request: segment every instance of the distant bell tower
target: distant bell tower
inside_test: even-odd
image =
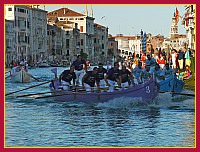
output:
[[[178,25],[177,24],[175,12],[172,18],[172,21],[170,29],[170,38],[174,38],[178,37]]]
[[[85,8],[84,15],[88,16],[88,12],[87,5],[86,3]]]
[[[92,5],[91,3],[90,10],[90,17],[93,17],[93,12]]]

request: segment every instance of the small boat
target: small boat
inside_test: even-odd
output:
[[[181,80],[178,80],[176,76],[171,76],[167,78],[168,79],[158,81],[159,86],[159,90],[165,92],[181,92],[183,88],[184,84],[185,83]]]
[[[50,66],[53,67],[62,67],[62,65],[58,63],[51,63]]]
[[[149,80],[141,84],[129,88],[119,89],[121,90],[116,90],[112,92],[104,91],[92,91],[94,92],[82,91],[78,90],[78,91],[56,90],[52,87],[52,81],[51,84],[48,86],[50,86],[51,94],[52,94],[51,97],[53,97],[57,100],[64,101],[70,101],[89,102],[105,102],[114,99],[122,97],[133,98],[138,98],[143,100],[138,100],[139,102],[144,104],[148,104],[152,103],[155,98],[158,94],[158,90],[156,80],[155,82],[153,78],[150,78]],[[54,88],[57,83],[54,82]]]
[[[45,61],[40,62],[38,63],[38,67],[41,68],[50,67],[50,65]]]
[[[11,81],[14,82],[26,83],[30,82],[30,74],[23,69],[20,70],[20,71],[12,73],[11,77]]]

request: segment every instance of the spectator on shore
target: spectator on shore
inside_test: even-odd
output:
[[[163,69],[165,65],[165,59],[162,53],[161,53],[158,59],[157,58],[157,63],[158,63],[161,69]]]
[[[191,62],[190,55],[190,49],[188,49],[185,53],[185,67],[186,65],[190,66]]]
[[[177,54],[175,49],[174,48],[171,52],[172,68],[175,69],[176,69],[176,60]]]
[[[179,65],[179,69],[182,70],[183,68],[184,54],[183,50],[181,48],[179,51],[178,59]]]

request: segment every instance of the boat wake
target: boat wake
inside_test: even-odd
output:
[[[102,103],[98,103],[97,107],[112,108],[128,108],[141,106],[145,106],[147,105],[145,101],[143,101],[141,97],[136,98],[122,97],[121,98],[117,98],[109,101],[107,102]]]
[[[195,98],[193,97],[182,95],[178,95],[173,97],[172,94],[168,93],[160,93],[157,99],[158,101],[158,103],[157,104],[153,104],[149,105],[152,106],[156,108],[164,109],[179,110],[194,110],[195,108]],[[193,92],[189,90],[185,90],[181,93],[185,93],[192,94]]]
[[[143,98],[131,98],[123,97],[111,100],[107,102],[97,104],[97,107],[110,108],[152,108],[176,110],[194,110],[195,108],[195,101],[194,97],[190,97],[182,95],[180,95],[172,97],[172,94],[168,93],[160,93],[158,97],[154,99],[153,103],[151,104],[146,104],[144,103],[146,102],[141,99]],[[192,93],[194,93],[193,92],[186,90],[182,92]],[[144,104],[142,104],[143,102]]]

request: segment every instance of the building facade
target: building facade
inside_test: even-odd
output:
[[[46,11],[39,9],[38,6],[32,5],[6,5],[5,8],[5,19],[12,21],[14,21],[14,29],[15,41],[13,47],[14,45],[15,53],[15,61],[19,61],[23,59],[27,60],[30,64],[36,60],[44,56],[47,49],[46,46],[47,31],[46,20]]]
[[[185,11],[185,15],[182,21],[182,23],[184,26],[186,30],[187,43],[187,47],[185,48],[195,49],[196,45],[195,47],[196,43],[196,39],[195,36],[196,38],[195,32],[196,34],[196,6],[194,5],[186,5],[185,7],[186,13]]]
[[[78,24],[77,25],[77,26],[80,31],[80,42],[78,54],[79,53],[83,52],[87,54],[89,59],[95,58],[94,57],[94,43],[93,39],[94,35],[94,19],[92,15],[90,16],[87,15],[87,12],[85,15],[80,13],[78,13],[67,8],[62,8],[48,13],[47,15],[48,19],[48,24],[53,21],[55,22],[56,20],[61,21],[70,21]]]
[[[115,62],[118,56],[119,56],[118,47],[118,42],[115,40],[116,39],[111,36],[113,35],[109,35],[108,38],[108,54],[107,52],[108,58],[108,62],[110,63]]]
[[[94,26],[94,49],[93,47],[94,51],[94,58],[92,58],[92,62],[96,63],[100,61],[103,63],[106,63],[106,61],[110,60],[111,54],[108,54],[108,28],[99,24],[95,23]]]
[[[15,59],[16,54],[14,46],[15,42],[14,26],[14,21],[12,20],[5,20],[5,33],[6,37],[5,46],[6,55],[5,60],[6,66],[7,68],[12,61],[12,60],[16,60]]]

